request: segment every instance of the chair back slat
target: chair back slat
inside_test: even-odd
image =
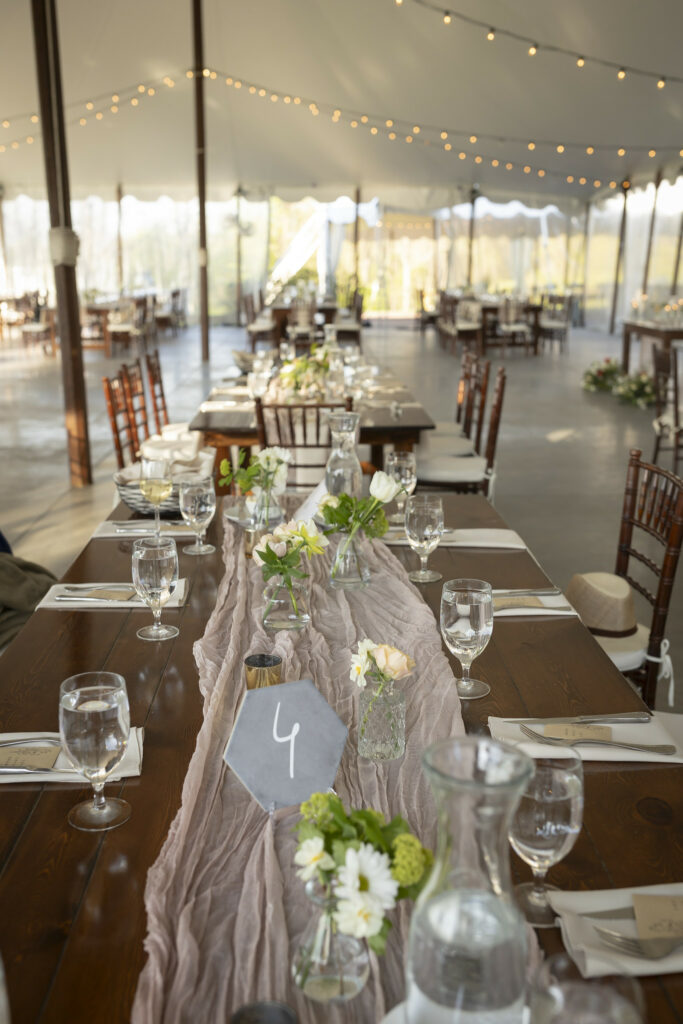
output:
[[[477,360],[476,354],[470,350],[465,349],[462,356],[461,365],[461,373],[458,385],[456,401],[456,409],[455,422],[459,424],[463,422],[465,409],[468,401],[474,368]]]
[[[146,360],[150,399],[155,421],[157,433],[161,433],[163,426],[168,425],[169,419],[165,397],[158,348],[152,353],[146,353]]]
[[[144,385],[144,381],[141,362],[139,358],[132,363],[121,365],[119,374],[123,387],[124,398],[126,403],[129,419],[134,426],[139,442],[148,439],[150,434]]]
[[[506,382],[506,373],[504,367],[500,367],[497,372],[495,385],[489,417],[488,431],[485,455],[487,464],[487,472],[492,472],[494,464],[501,418]]]
[[[106,405],[109,417],[117,460],[118,468],[122,469],[128,464],[138,461],[139,442],[134,422],[130,420],[122,379],[119,375],[111,378],[102,377]]]

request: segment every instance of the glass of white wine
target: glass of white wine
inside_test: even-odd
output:
[[[131,814],[131,807],[126,801],[116,798],[104,799],[103,787],[108,777],[123,758],[128,742],[130,730],[129,704],[124,677],[104,670],[77,674],[66,679],[60,686],[59,725],[63,751],[73,766],[87,778],[94,790],[93,800],[80,803],[71,809],[67,819],[74,828],[87,831],[97,831],[115,828],[127,821]]]
[[[204,533],[214,516],[216,508],[216,496],[214,482],[210,476],[189,475],[179,479],[179,505],[181,514],[183,518],[197,535],[197,541],[183,549],[184,554],[193,555],[209,554],[215,551],[215,546],[203,541]]]
[[[420,569],[409,572],[410,581],[421,583],[434,582],[442,578],[441,573],[427,568],[428,556],[438,545],[443,533],[444,525],[443,506],[441,497],[427,494],[416,494],[407,498],[405,516],[405,528],[407,540],[420,559]]]
[[[176,588],[178,577],[178,557],[174,538],[153,536],[140,538],[134,542],[132,561],[132,578],[137,594],[152,610],[154,621],[152,625],[143,627],[137,631],[137,636],[143,640],[156,641],[171,639],[179,635],[178,627],[167,625],[162,625],[160,621],[162,607],[167,603]]]
[[[573,847],[581,830],[583,810],[583,770],[581,757],[567,748],[565,756],[534,758],[535,772],[518,806],[509,831],[509,838],[512,848],[532,869],[534,881],[515,886],[516,899],[528,922],[535,927],[554,927],[556,916],[547,899],[548,886],[545,879],[548,869],[567,855]]]
[[[173,486],[169,461],[164,459],[150,459],[142,457],[140,467],[140,489],[143,495],[154,507],[156,535],[160,535],[160,505],[171,495]]]

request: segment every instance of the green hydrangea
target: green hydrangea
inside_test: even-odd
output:
[[[332,823],[333,817],[330,807],[330,795],[318,792],[311,795],[309,799],[303,802],[300,807],[300,811],[304,820],[312,823],[321,828],[324,828]]]
[[[426,852],[417,837],[409,833],[404,833],[397,836],[393,843],[393,854],[392,875],[399,885],[405,887],[413,885],[420,881],[428,865]]]

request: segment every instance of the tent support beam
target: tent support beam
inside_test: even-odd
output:
[[[583,273],[582,296],[582,304],[580,320],[580,326],[586,327],[586,316],[585,316],[587,292],[588,243],[589,241],[590,215],[591,206],[590,201],[586,201],[585,207],[583,241]]]
[[[609,326],[609,333],[613,335],[615,327],[620,275],[624,252],[627,215],[627,204],[628,186],[622,183],[623,204],[616,264]]]
[[[236,325],[240,327],[241,321],[242,297],[243,290],[242,287],[242,240],[240,227],[241,221],[241,197],[242,193],[241,186],[238,185],[236,193]]]
[[[565,295],[567,292],[569,283],[570,261],[570,256],[572,233],[572,218],[569,213],[567,217],[566,242],[565,247],[565,260],[564,271],[563,288]]]
[[[468,252],[467,283],[467,288],[471,290],[472,284],[473,254],[474,233],[475,223],[475,208],[476,200],[478,196],[478,192],[476,188],[472,188],[470,195],[471,211],[469,229]]]
[[[209,359],[208,272],[208,259],[206,221],[205,115],[204,108],[204,67],[202,13],[202,0],[192,0],[193,41],[194,51],[195,130],[198,204],[199,208],[199,248],[198,252],[199,274],[199,304],[202,358],[203,363]]]
[[[121,183],[117,183],[117,269],[119,294],[122,296],[124,291],[123,259],[122,224],[122,205],[123,191]]]
[[[657,203],[662,177],[662,170],[660,169],[657,174],[655,180],[655,193],[649,226],[646,254],[643,273],[642,290],[643,295],[647,293],[651,255],[656,217]]]
[[[61,352],[68,454],[71,485],[81,487],[92,483],[92,475],[78,297],[76,279],[77,239],[72,229],[68,165],[64,121],[57,20],[54,0],[31,0],[42,137],[51,228],[51,246],[54,269]]]
[[[683,212],[682,212],[680,221],[676,253],[670,294],[673,296],[677,293],[678,287],[678,282],[681,252],[683,241]]]
[[[354,260],[354,283],[356,290],[359,286],[359,226],[361,194],[360,185],[355,188],[355,214],[353,240]]]

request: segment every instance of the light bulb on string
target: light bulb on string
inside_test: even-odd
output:
[[[618,80],[623,81],[626,77],[626,71],[623,67],[618,70],[617,75]]]
[[[565,149],[564,145],[560,144],[556,146],[556,150],[559,155],[560,154],[564,153]]]
[[[488,41],[493,41],[495,38],[495,30],[491,27],[488,32],[486,37]]]
[[[576,61],[576,66],[579,68],[583,68],[585,65],[585,58],[581,56],[579,56]]]
[[[666,84],[666,80],[663,76],[658,80],[657,84],[657,88],[661,90],[661,89],[665,88]]]
[[[443,21],[445,25],[450,25],[452,20],[452,18],[450,12],[446,11],[443,17]]]
[[[528,55],[530,56],[534,56],[538,53],[538,48],[536,44],[533,44],[529,47],[528,51]]]

